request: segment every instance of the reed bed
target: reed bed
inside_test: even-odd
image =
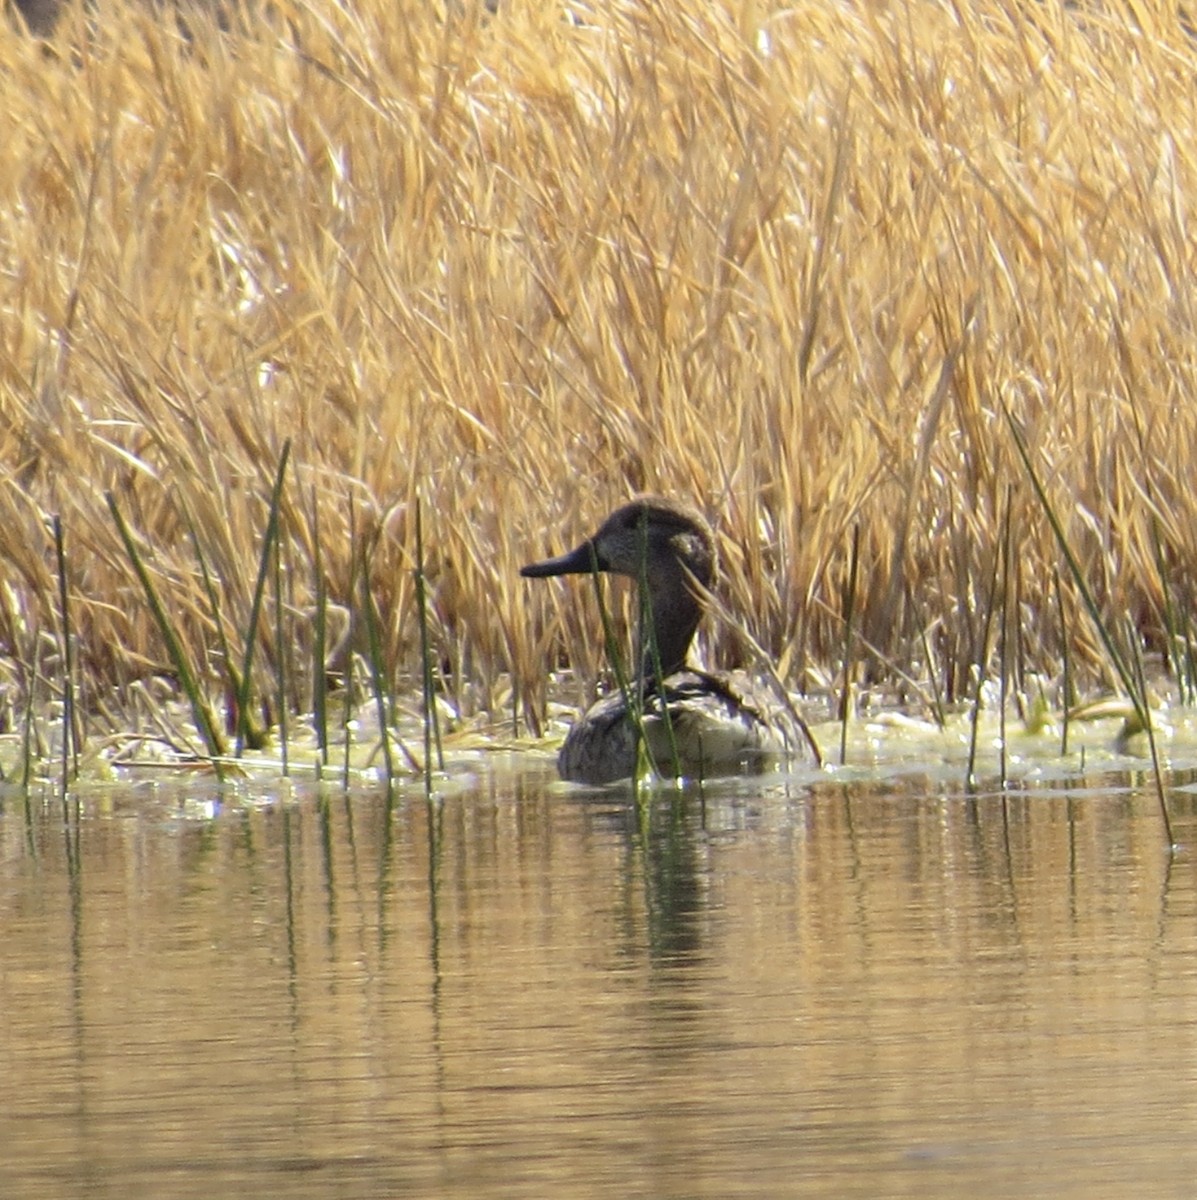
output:
[[[1058,677],[1067,648],[1071,686],[1094,690],[1115,680],[1108,656],[1010,431],[1008,411],[1103,622],[1173,659],[1196,592],[1197,341],[1189,199],[1197,193],[1197,45],[1171,6],[916,0],[887,4],[747,1],[504,3],[499,12],[392,0],[282,0],[224,23],[106,0],[97,19],[67,9],[51,39],[0,38],[0,530],[0,670],[13,730],[26,727],[25,690],[47,673],[27,656],[54,630],[71,630],[76,703],[88,712],[176,670],[113,515],[120,512],[190,668],[218,696],[231,656],[253,669],[262,712],[325,693],[312,679],[368,655],[398,693],[421,697],[427,663],[454,714],[540,730],[550,669],[574,666],[584,693],[602,669],[603,634],[586,593],[524,586],[518,565],[575,542],[633,491],[691,497],[715,517],[721,537],[721,598],[799,692],[833,682],[847,653],[865,677],[941,703],[964,698],[998,647],[1008,669]],[[728,666],[746,657],[742,636],[722,623],[706,630],[709,657]],[[258,655],[245,646],[267,561],[276,563],[276,618],[252,622]],[[992,579],[1007,536],[1003,637],[989,637]],[[324,613],[344,615],[344,634],[323,663]],[[365,628],[357,570],[366,570],[378,627]],[[848,647],[842,599],[851,569],[857,579]],[[54,529],[70,548],[61,592]],[[291,462],[275,505],[271,493],[288,442]]]

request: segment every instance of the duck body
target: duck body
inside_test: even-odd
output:
[[[598,700],[572,725],[558,755],[558,772],[565,780],[597,786],[636,776],[641,768],[641,740],[647,762],[660,776],[700,780],[730,775],[760,773],[788,757],[791,747],[781,731],[737,692],[727,678],[685,669],[666,678],[661,686],[652,685],[640,694],[638,719],[619,690]]]
[[[799,751],[802,736],[796,721],[756,691],[748,677],[710,674],[688,665],[686,660],[702,611],[702,594],[714,579],[715,547],[710,529],[696,511],[673,500],[643,496],[616,510],[592,537],[568,554],[524,567],[520,573],[529,578],[597,572],[627,575],[641,582],[643,643],[637,650],[638,672],[628,686],[596,701],[571,727],[558,755],[558,770],[563,779],[598,786],[639,775],[645,761],[659,776],[701,779],[766,770]]]

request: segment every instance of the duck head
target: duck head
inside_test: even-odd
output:
[[[602,572],[643,580],[651,613],[654,635],[663,677],[682,669],[703,611],[700,590],[712,587],[715,570],[715,543],[710,529],[696,509],[662,497],[642,496],[615,510],[591,537],[564,555],[522,567],[522,577],[541,577]],[[651,674],[650,647],[644,648],[645,675]]]

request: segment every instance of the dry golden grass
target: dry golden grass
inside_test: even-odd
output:
[[[391,668],[415,674],[414,501],[422,498],[437,647],[469,704],[499,709],[541,710],[545,670],[566,660],[592,674],[602,648],[588,591],[526,585],[517,566],[575,542],[628,493],[648,489],[695,498],[721,526],[724,600],[799,687],[840,653],[840,599],[854,524],[861,525],[861,633],[887,664],[926,675],[923,631],[951,688],[959,689],[976,650],[1009,490],[1025,661],[1055,672],[1061,645],[1050,581],[1061,555],[1012,445],[1003,405],[1021,422],[1053,502],[1104,610],[1159,644],[1161,590],[1151,527],[1157,521],[1175,599],[1197,596],[1197,525],[1191,480],[1197,434],[1197,322],[1190,285],[1195,244],[1187,203],[1197,191],[1197,48],[1170,7],[1135,3],[1082,13],[1051,2],[588,2],[568,22],[554,3],[512,0],[499,16],[392,0],[281,0],[255,28],[221,34],[194,20],[191,40],[138,4],[106,0],[98,31],[68,14],[47,53],[31,38],[0,38],[0,516],[5,562],[0,631],[4,654],[20,660],[58,620],[50,514],[62,514],[82,673],[94,693],[158,669],[164,650],[103,499],[110,490],[135,529],[194,661],[211,664],[217,640],[186,526],[192,520],[221,584],[232,638],[245,624],[273,473],[285,438],[294,440],[282,521],[293,638],[310,640],[315,510],[332,600],[348,605],[353,541],[380,534],[371,562]],[[1103,656],[1066,577],[1071,632],[1091,682]],[[720,662],[743,653],[726,626],[709,633]]]

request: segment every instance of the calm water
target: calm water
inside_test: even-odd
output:
[[[1197,1167],[1197,863],[1191,850],[1166,856],[1153,792],[1123,775],[978,800],[917,777],[881,785],[831,782],[658,802],[640,816],[619,801],[587,802],[551,786],[547,767],[497,770],[431,807],[420,797],[345,796],[299,788],[286,796],[148,784],[89,798],[76,822],[54,800],[28,814],[19,798],[6,800],[0,822],[0,1197],[315,1197],[1192,1196]],[[1173,795],[1177,839],[1197,846],[1193,795]]]

